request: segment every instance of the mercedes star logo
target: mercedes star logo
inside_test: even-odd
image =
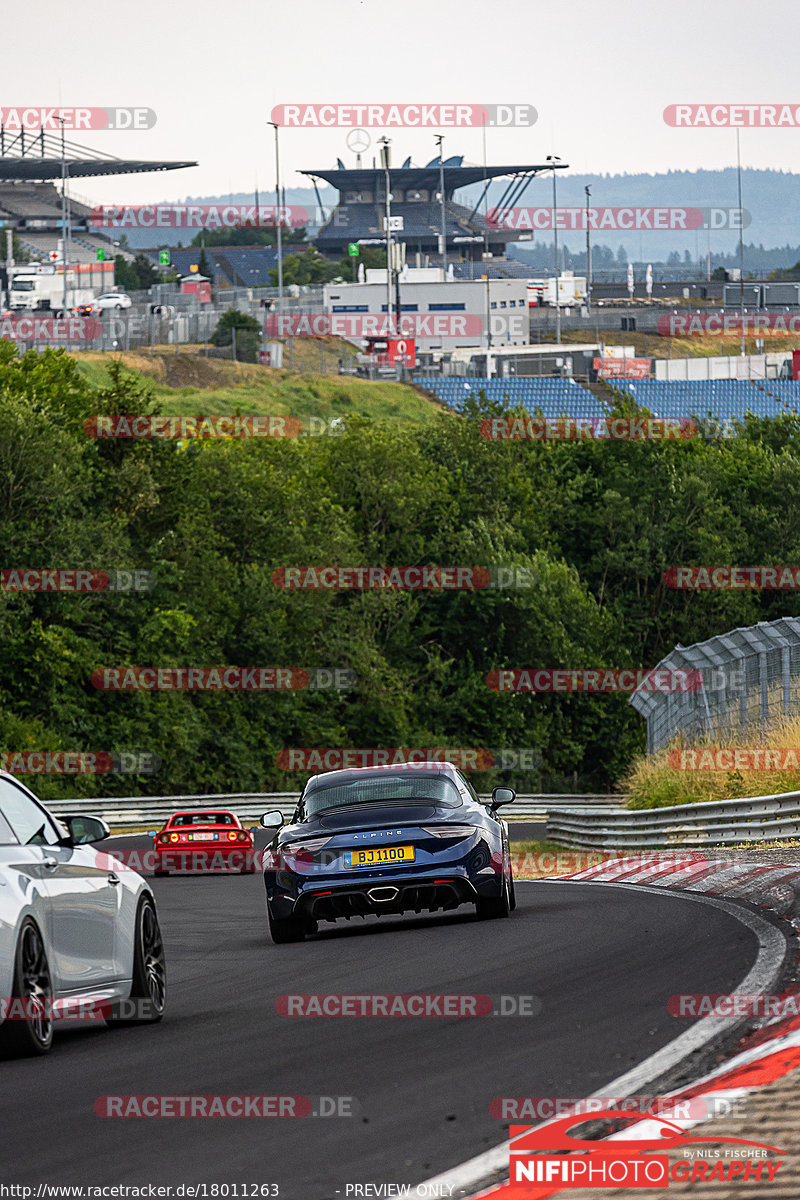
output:
[[[349,149],[355,153],[363,153],[368,149],[371,143],[371,139],[366,130],[358,128],[354,128],[347,134],[346,143]]]

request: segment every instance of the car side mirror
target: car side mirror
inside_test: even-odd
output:
[[[260,824],[262,827],[276,831],[284,825],[284,817],[280,810],[271,810],[261,815]]]
[[[513,802],[516,797],[516,792],[510,788],[501,786],[493,789],[491,801],[491,807],[493,810],[502,806]]]
[[[110,830],[108,826],[103,820],[93,816],[81,814],[63,817],[62,822],[68,828],[70,844],[74,846],[89,844],[104,840],[110,836]]]

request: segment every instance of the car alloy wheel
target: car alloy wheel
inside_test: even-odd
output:
[[[162,935],[153,899],[145,895],[140,901],[137,913],[134,954],[133,980],[129,1000],[112,1007],[112,1013],[107,1019],[109,1024],[120,1026],[153,1023],[161,1020],[165,1009],[167,985],[166,964]]]
[[[52,1007],[53,993],[50,971],[42,936],[34,922],[28,917],[21,928],[16,951],[13,990],[13,999],[24,1007],[24,1012],[7,1019],[0,1028],[0,1049],[7,1056],[16,1056],[44,1054],[50,1049],[53,1037]]]

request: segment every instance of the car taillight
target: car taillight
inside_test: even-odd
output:
[[[240,830],[236,836],[239,841],[250,841],[250,836],[245,830]]]
[[[238,840],[238,833],[235,831],[230,831],[228,834],[228,840],[233,841]]]
[[[288,843],[281,847],[285,854],[291,854],[300,851],[306,851],[311,852],[323,848],[332,840],[332,836],[319,838]]]
[[[446,839],[463,839],[478,831],[477,827],[472,825],[443,824],[441,825],[426,827],[421,827],[424,833],[437,838]]]
[[[169,833],[169,840],[172,844],[178,842],[179,838],[179,833]]]
[[[162,832],[162,833],[158,835],[157,841],[162,844],[168,843],[170,839],[170,835],[166,833]]]

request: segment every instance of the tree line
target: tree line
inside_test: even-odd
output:
[[[521,790],[595,790],[613,786],[644,741],[644,725],[622,694],[502,694],[486,685],[489,672],[517,668],[652,667],[669,650],[740,626],[799,612],[794,591],[671,591],[663,572],[679,564],[800,563],[800,429],[796,415],[747,420],[736,438],[699,438],[682,442],[489,442],[479,432],[488,407],[478,401],[460,417],[445,412],[426,425],[348,417],[334,436],[197,440],[88,438],[83,423],[98,415],[159,413],[146,381],[112,362],[105,386],[92,386],[63,351],[18,355],[14,346],[0,342],[0,538],[3,569],[70,568],[152,572],[151,588],[94,592],[0,592],[0,748],[4,752],[75,750],[155,756],[162,764],[155,776],[27,777],[42,796],[292,790],[305,778],[280,769],[292,747],[454,747],[535,751],[534,765],[479,773],[478,787],[507,781]],[[281,566],[481,566],[515,568],[524,586],[413,590],[279,587],[272,576]],[[272,691],[102,690],[92,682],[104,668],[220,668],[227,667],[305,670],[317,684],[339,669],[349,686]]]

